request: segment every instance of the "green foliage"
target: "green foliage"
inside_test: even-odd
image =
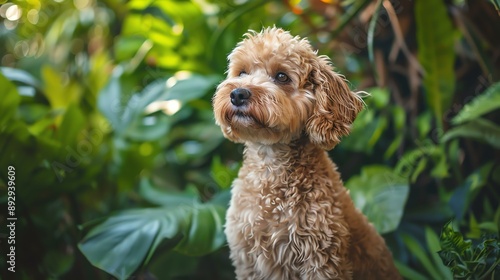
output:
[[[454,229],[450,220],[443,228],[439,241],[442,248],[438,253],[444,264],[450,268],[453,273],[453,279],[496,279],[495,275],[500,274],[500,244],[498,236],[483,236],[478,244],[473,244],[471,240],[465,240],[460,232]]]

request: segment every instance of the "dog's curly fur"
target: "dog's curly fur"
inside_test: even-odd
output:
[[[230,256],[235,266],[237,279],[399,279],[399,275],[393,264],[392,257],[383,239],[369,222],[354,206],[335,166],[325,150],[332,149],[350,129],[351,124],[363,106],[361,98],[350,90],[344,78],[333,71],[327,56],[317,56],[306,39],[295,37],[279,28],[267,28],[260,32],[249,32],[229,56],[229,67],[226,80],[218,86],[213,102],[216,123],[220,126],[225,137],[235,142],[245,143],[244,162],[237,179],[233,182],[232,197],[228,211],[225,231],[231,252]],[[236,89],[245,89],[243,94]]]

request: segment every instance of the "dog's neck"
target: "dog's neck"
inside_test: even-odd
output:
[[[326,151],[314,144],[305,136],[290,143],[278,143],[269,145],[265,145],[257,143],[246,143],[243,166],[240,170],[239,176],[244,182],[241,187],[251,192],[260,192],[263,196],[270,195],[283,199],[296,195],[301,197],[307,193],[315,184],[296,184],[301,180],[312,175],[324,178],[335,176],[332,172],[335,169]]]
[[[290,166],[297,162],[304,164],[314,164],[322,157],[327,156],[326,152],[322,149],[311,143],[307,137],[301,137],[288,143],[263,144],[259,143],[249,142],[245,143],[245,161],[250,161],[255,164],[258,160],[259,161],[266,165],[273,166]]]

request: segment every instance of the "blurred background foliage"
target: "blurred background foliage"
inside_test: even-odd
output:
[[[309,38],[315,48],[330,56],[337,70],[348,78],[353,88],[371,93],[365,100],[367,107],[354,122],[352,134],[331,152],[357,206],[366,213],[390,245],[398,268],[406,279],[500,279],[498,234],[500,221],[500,46],[498,1],[476,0],[295,0],[291,1],[199,0],[186,1],[152,0],[6,0],[0,2],[0,167],[0,208],[7,209],[7,165],[16,167],[16,274],[6,271],[7,228],[0,229],[2,279],[193,279],[235,279],[223,233],[225,209],[229,199],[228,189],[239,168],[243,146],[226,141],[212,118],[211,98],[226,69],[226,56],[247,30],[275,25]],[[4,210],[0,217],[5,222]]]

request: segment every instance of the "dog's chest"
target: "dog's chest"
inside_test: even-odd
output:
[[[312,187],[314,181],[308,173],[296,168],[280,167],[272,169],[267,166],[253,166],[248,170],[242,170],[242,176],[234,182],[231,206],[228,212],[228,229],[233,230],[240,238],[234,243],[239,243],[243,250],[252,253],[256,256],[263,255],[268,259],[272,259],[282,264],[290,261],[302,253],[293,248],[302,239],[310,235],[309,231],[314,231],[315,224],[321,220],[325,221],[329,207],[322,207],[318,204],[316,191]],[[230,244],[232,241],[228,236]]]

